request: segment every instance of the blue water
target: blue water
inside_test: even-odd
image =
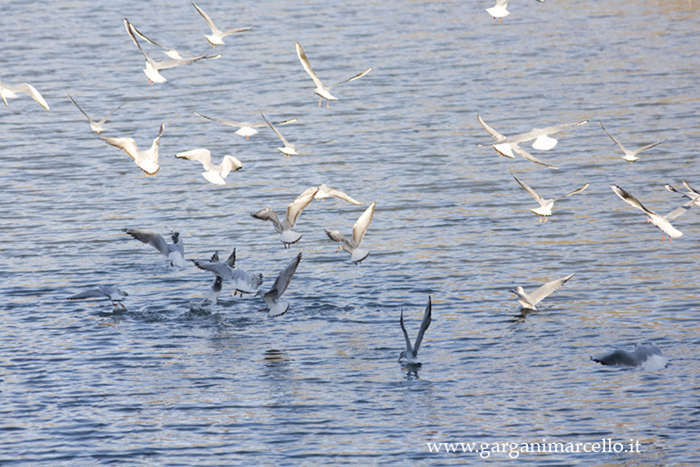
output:
[[[51,105],[48,113],[25,94],[0,107],[0,298],[0,463],[4,465],[426,465],[487,462],[532,465],[698,465],[699,335],[700,211],[692,210],[673,223],[685,235],[671,243],[609,188],[615,182],[663,215],[682,202],[662,186],[698,185],[700,4],[685,0],[513,2],[500,25],[484,11],[494,2],[199,2],[221,29],[252,26],[212,51],[204,38],[208,26],[188,2],[126,0],[98,5],[93,2],[0,2],[0,79],[9,84],[31,83]],[[193,267],[174,268],[152,248],[123,234],[123,227],[181,232],[189,260],[237,251],[237,267],[265,274],[264,291],[298,251],[304,257],[286,294],[291,310],[279,319],[266,318],[261,298],[233,296],[227,285],[212,313],[192,313],[190,303],[203,297],[214,277]],[[590,123],[558,135],[560,143],[548,153],[527,149],[559,171],[504,157],[478,144],[493,141],[479,125],[477,115],[508,136],[539,127],[588,119]],[[248,215],[269,205],[279,213],[306,188],[324,183],[366,203],[358,207],[333,199],[310,204],[296,224],[303,240],[285,251],[271,225]],[[124,31],[124,16],[153,40],[192,54],[223,53],[223,57],[163,71],[167,83],[148,85],[143,57]],[[145,150],[165,123],[158,176],[146,178],[125,153],[97,139],[65,90],[96,120],[129,98],[109,120],[103,137],[131,137]],[[592,354],[650,339],[669,357],[669,367],[659,372],[601,367],[588,359]],[[247,141],[230,128],[195,116],[193,112],[230,120],[260,121],[258,108],[271,120],[300,119],[279,129],[294,144],[339,139],[332,144],[302,148],[306,155],[282,158],[279,139],[267,128]],[[507,452],[492,452],[494,443],[597,443],[603,438],[622,443],[639,442],[640,453],[522,453],[513,461]],[[350,234],[354,222],[373,200],[377,211],[362,244],[371,255],[358,267],[323,234],[326,227]],[[215,161],[230,153],[244,164],[222,187],[204,183],[199,163],[175,159],[174,154],[199,147],[211,149]],[[415,337],[429,294],[433,300],[433,320],[420,351],[422,366],[415,371],[396,362],[405,345],[398,321],[402,306],[409,334]],[[373,67],[371,74],[332,90],[339,100],[321,108],[293,47],[300,41],[317,73],[328,85]],[[519,284],[529,291],[575,271],[577,275],[530,314],[521,313],[511,289]],[[546,225],[529,212],[537,203],[511,178],[510,170],[546,197],[558,197],[587,182],[588,190],[559,202]],[[67,296],[100,284],[115,285],[129,292],[125,312],[113,313],[109,301],[66,301]],[[670,138],[630,166],[596,121],[629,148]],[[487,453],[431,453],[427,443],[483,443]],[[154,45],[141,45],[156,60],[167,59]]]

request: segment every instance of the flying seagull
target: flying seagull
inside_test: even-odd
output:
[[[252,136],[259,132],[254,128],[259,128],[268,126],[268,123],[256,123],[232,121],[219,119],[202,115],[196,112],[193,112],[199,117],[217,122],[225,125],[240,128],[235,133],[248,139]],[[299,121],[295,118],[277,123],[278,125],[282,125]]]
[[[328,144],[338,139],[334,138],[333,140],[322,142],[316,143],[312,143],[301,145],[293,145],[288,142],[282,135],[265,117],[261,110],[260,111],[261,115],[267,124],[279,138],[280,138],[285,147],[277,149],[287,158],[293,155],[299,155],[301,154],[296,152],[296,149],[305,146],[311,146],[323,144]]]
[[[691,187],[686,181],[682,181],[683,184],[688,191],[684,192],[678,190],[672,186],[668,184],[664,185],[667,190],[673,192],[683,195],[686,198],[693,200],[695,205],[700,205],[700,191],[697,190]]]
[[[195,8],[205,20],[211,29],[213,34],[209,35],[205,35],[205,37],[213,48],[217,45],[226,45],[223,41],[223,37],[229,35],[246,31],[251,29],[253,29],[249,27],[245,28],[240,28],[224,31],[219,30],[209,16],[193,2],[192,3]]]
[[[406,343],[406,350],[401,352],[398,361],[401,362],[404,358],[409,364],[420,365],[418,358],[418,352],[424,336],[425,331],[427,330],[431,323],[432,318],[431,313],[432,307],[430,295],[429,297],[428,303],[425,310],[421,326],[417,335],[415,343],[412,347],[406,330],[404,325],[403,314],[403,309],[401,309],[400,325],[404,335]]]
[[[89,289],[66,298],[69,300],[79,300],[91,298],[99,298],[106,297],[110,299],[114,307],[120,309],[125,309],[122,301],[129,294],[113,286],[98,286],[97,288]]]
[[[268,220],[272,222],[275,229],[280,235],[280,240],[286,249],[301,239],[302,235],[292,230],[295,226],[297,220],[302,212],[311,202],[318,191],[318,187],[310,187],[300,195],[288,206],[285,218],[281,222],[273,210],[269,207],[250,214],[253,217],[262,220]]]
[[[289,302],[284,302],[280,301],[281,297],[287,288],[297,268],[302,257],[302,253],[298,253],[280,273],[270,290],[262,296],[268,311],[268,317],[275,317],[283,315],[288,311],[290,306]]]
[[[340,231],[325,229],[325,232],[330,239],[340,244],[336,252],[343,250],[351,254],[351,261],[358,264],[369,256],[369,251],[360,248],[361,242],[368,228],[374,213],[376,202],[373,202],[365,211],[354,224],[352,238],[349,240],[344,237]]]
[[[558,167],[541,161],[523,149],[516,143],[496,143],[491,145],[499,155],[510,158],[514,158],[513,151],[520,155],[528,161],[554,169],[558,169]],[[507,138],[484,122],[480,115],[476,115],[482,127],[487,131],[488,134],[498,141],[503,141]],[[481,143],[477,146],[485,146],[486,144]]]
[[[314,82],[316,86],[314,93],[320,96],[319,107],[320,107],[323,99],[327,99],[327,108],[329,108],[329,101],[334,101],[339,99],[330,94],[330,90],[334,87],[360,78],[369,73],[373,69],[371,68],[349,79],[337,83],[326,88],[313,70],[301,46],[297,41],[296,46],[296,50],[302,65]]]
[[[530,294],[527,294],[523,288],[519,286],[510,291],[519,297],[518,301],[523,309],[530,309],[538,312],[536,305],[555,291],[575,275],[574,273],[566,277],[549,282],[545,284]]]
[[[199,148],[176,154],[176,158],[198,161],[202,164],[205,170],[201,175],[208,181],[217,185],[226,185],[225,179],[231,171],[236,171],[242,168],[241,162],[235,157],[228,155],[224,156],[221,164],[215,165],[211,163],[211,155],[209,150],[203,148]]]
[[[124,105],[126,101],[111,111],[103,118],[97,122],[93,121],[87,114],[68,93],[66,90],[67,96],[71,101],[89,121],[91,130],[98,134],[102,133],[104,130],[103,126],[106,121],[113,113]]]
[[[48,111],[50,110],[48,105],[39,92],[32,86],[26,83],[24,83],[14,86],[0,82],[0,96],[7,108],[8,104],[7,99],[20,97],[16,93],[20,92],[29,94],[35,101]]]
[[[507,8],[508,0],[497,0],[496,5],[492,7],[485,10],[493,17],[494,21],[495,21],[497,17],[500,24],[502,18],[507,16],[511,13],[505,8]]]
[[[591,356],[591,360],[606,365],[633,367],[643,367],[643,369],[652,371],[659,370],[666,367],[668,362],[667,357],[663,356],[659,347],[653,343],[648,343],[644,344],[637,344],[633,350],[629,351],[622,349],[617,349]]]
[[[162,255],[171,260],[170,264],[181,268],[185,266],[184,253],[184,244],[178,232],[172,232],[171,237],[174,244],[168,244],[161,235],[151,230],[143,229],[131,229],[125,228],[123,231],[134,238],[157,249]]]
[[[174,60],[184,60],[183,55],[189,58],[193,58],[196,57],[191,54],[181,53],[175,49],[167,47],[149,38],[139,31],[130,23],[131,30],[137,35],[148,42],[159,47],[165,49],[165,54],[170,58]],[[220,58],[223,54],[218,54],[214,56],[206,56],[202,58],[206,59],[215,59]]]
[[[539,216],[539,221],[540,223],[544,217],[545,222],[547,221],[548,217],[552,215],[552,210],[555,202],[566,197],[579,193],[585,190],[590,185],[587,183],[566,195],[553,199],[544,199],[533,189],[524,182],[519,179],[513,174],[511,173],[515,180],[540,204],[540,208],[531,209],[531,212]]]
[[[102,140],[111,145],[121,149],[134,160],[137,166],[146,173],[146,176],[155,176],[159,169],[159,141],[164,131],[164,124],[161,124],[159,134],[154,140],[150,149],[143,151],[139,151],[135,142],[132,138],[124,137],[119,138],[109,137],[100,137]]]
[[[211,272],[216,276],[220,277],[225,281],[231,281],[234,287],[234,296],[239,292],[243,297],[243,293],[256,293],[263,282],[263,274],[255,274],[239,269],[235,269],[236,251],[234,247],[233,252],[225,262],[218,262],[218,255],[213,256],[211,261],[206,261],[190,260],[200,269]]]
[[[625,155],[620,157],[623,159],[631,163],[638,160],[637,154],[661,144],[667,140],[668,138],[658,142],[650,144],[633,151],[627,149],[611,135],[605,129],[600,121],[598,122],[602,130],[608,135],[612,141],[618,145]]]

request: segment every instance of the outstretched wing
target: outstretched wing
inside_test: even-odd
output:
[[[400,324],[406,343],[406,346],[407,352],[412,353],[413,351],[410,340],[406,331],[403,319],[403,310],[401,307]]]
[[[622,151],[626,153],[627,152],[623,145],[619,142],[611,135],[607,132],[607,130],[603,127],[602,122],[599,121],[599,124],[601,128],[610,138],[613,142],[619,146]]]
[[[511,174],[516,181],[537,201],[542,205],[544,204],[544,201],[542,197],[533,189],[524,182],[519,179],[511,172]]]
[[[32,86],[26,83],[23,83],[18,85],[10,88],[13,92],[23,92],[28,94],[38,103],[44,108],[48,111],[50,110],[48,105],[44,99],[38,91]]]
[[[135,161],[140,160],[140,155],[135,141],[131,138],[100,137],[106,143],[121,149]]]
[[[153,231],[144,229],[130,229],[126,228],[122,230],[127,234],[140,241],[143,243],[151,245],[163,254],[167,256],[169,253],[168,245],[161,235]]]
[[[124,22],[126,30],[129,35],[138,48],[142,53],[148,62],[155,68],[155,62],[147,56],[147,54],[143,50],[137,40],[132,30],[131,24],[126,17],[125,19],[124,17]]]
[[[417,336],[414,347],[413,348],[414,354],[418,355],[419,348],[422,342],[424,334],[430,325],[432,320],[432,307],[431,298],[429,295],[429,300],[426,308],[424,314],[420,329]]]
[[[340,199],[349,203],[357,205],[363,204],[355,200],[348,195],[341,191],[336,189],[325,187],[327,186],[323,185],[319,189],[319,195],[321,191],[325,192],[329,196],[331,196]]]
[[[68,93],[66,90],[66,94],[71,101],[81,112],[88,120],[89,121],[91,121],[90,117],[86,114],[83,110],[74,100]]]
[[[229,267],[233,268],[235,267],[236,255],[236,249],[234,248],[230,256],[227,258],[226,263]]]
[[[97,289],[90,289],[79,293],[66,298],[66,300],[79,300],[91,298],[98,298],[107,296],[101,290]]]
[[[511,144],[510,146],[516,153],[520,155],[527,160],[534,163],[554,169],[559,169],[557,166],[551,165],[544,162],[538,159],[530,154],[517,144]]]
[[[557,199],[557,200],[562,199],[569,196],[579,193],[585,190],[589,185],[589,183],[587,183],[582,186],[571,192],[558,198]]]
[[[549,282],[545,284],[539,288],[529,295],[530,302],[535,305],[551,294],[558,289],[565,283],[577,273],[573,273],[567,277]]]
[[[205,20],[213,32],[216,32],[218,29],[213,22],[210,17],[193,2],[192,3],[195,8]]]
[[[641,210],[647,214],[652,214],[656,215],[656,213],[646,208],[633,196],[618,186],[612,183],[611,187],[614,192],[622,199],[629,204],[636,208]]]
[[[479,121],[482,126],[487,132],[489,135],[498,140],[502,140],[505,139],[505,136],[501,134],[484,122],[478,113],[477,117]]]
[[[670,221],[675,219],[686,212],[695,205],[698,200],[700,200],[700,195],[694,195],[689,202],[686,203],[675,209],[665,216],[666,220]]]
[[[317,187],[311,187],[306,190],[288,206],[287,212],[285,220],[289,228],[293,228],[302,211],[307,207],[314,198],[319,188]]]
[[[278,297],[282,296],[289,284],[297,268],[302,257],[302,253],[300,253],[294,258],[293,258],[283,271],[282,270],[272,286],[271,291],[276,289]]]
[[[347,243],[347,241],[340,231],[336,230],[323,229],[328,237],[333,241],[339,243]]]
[[[323,88],[323,85],[321,81],[315,73],[312,68],[309,61],[302,48],[300,44],[296,41],[296,50],[301,63],[303,67],[313,80],[317,87]]]
[[[111,111],[103,118],[98,122],[98,126],[100,126],[104,124],[110,116],[128,102],[128,100],[127,100]]]
[[[281,140],[285,146],[289,147],[290,146],[286,139],[282,136],[282,135],[265,117],[261,110],[259,109],[260,114],[267,124],[275,133]]]
[[[329,90],[337,86],[360,78],[368,74],[372,69],[373,68],[370,68],[365,71],[351,78],[334,84],[328,88]]]
[[[359,247],[364,236],[372,220],[376,204],[374,201],[357,220],[353,227],[353,235],[352,239],[355,247]]]
[[[211,156],[210,151],[204,148],[199,148],[176,154],[175,157],[177,158],[201,162],[205,170],[209,170],[211,166]]]
[[[669,138],[665,138],[664,140],[654,143],[650,144],[636,150],[635,150],[634,154],[637,154],[647,150],[661,144],[667,140]]]
[[[208,54],[200,56],[191,58],[181,59],[173,59],[164,61],[154,62],[154,68],[161,70],[189,64],[202,59],[209,58]]]

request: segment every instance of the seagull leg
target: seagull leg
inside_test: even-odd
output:
[[[320,98],[319,101],[319,107],[321,107],[322,102],[322,98]]]
[[[545,217],[544,220],[545,224],[547,221],[548,217]]]
[[[498,22],[501,23],[501,18],[500,19],[499,17]]]
[[[249,138],[247,135],[246,137],[247,141]]]
[[[327,99],[327,107],[329,110],[329,102]]]

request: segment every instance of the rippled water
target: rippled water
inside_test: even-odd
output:
[[[225,39],[222,58],[162,72],[168,82],[150,87],[142,71],[144,60],[123,29],[124,16],[157,41],[194,54],[209,51],[206,24],[188,2],[124,0],[97,6],[95,2],[0,3],[1,79],[10,84],[30,82],[52,106],[48,113],[25,95],[0,108],[0,240],[2,312],[0,316],[0,464],[91,465],[111,462],[131,465],[332,464],[430,464],[479,461],[479,453],[430,453],[426,442],[505,443],[640,441],[641,453],[523,453],[513,462],[505,452],[490,454],[490,461],[537,465],[689,465],[699,463],[698,338],[699,213],[692,210],[674,223],[686,235],[670,244],[609,189],[615,182],[663,214],[680,204],[662,185],[698,181],[699,8],[697,1],[522,1],[509,5],[511,15],[498,25],[484,11],[492,2],[200,2],[220,28],[252,26],[253,31]],[[237,249],[238,267],[265,274],[267,290],[279,270],[298,252],[305,254],[287,294],[292,309],[280,319],[266,318],[260,298],[234,298],[227,288],[212,315],[190,313],[190,302],[201,298],[212,282],[211,275],[193,268],[173,269],[155,250],[122,234],[125,227],[181,232],[189,259]],[[271,226],[248,215],[268,205],[280,213],[303,189],[324,182],[378,208],[363,243],[372,255],[357,267],[324,236],[324,227],[348,233],[364,208],[331,199],[310,205],[298,221],[302,242],[284,251]],[[477,114],[507,136],[545,125],[589,119],[591,123],[563,134],[556,149],[535,155],[562,168],[558,171],[499,157],[491,148],[475,146],[490,139],[477,122]],[[165,122],[159,175],[147,179],[124,153],[99,141],[65,95],[66,89],[94,119],[130,99],[109,121],[104,136],[130,136],[147,147]],[[339,139],[286,160],[275,150],[281,143],[267,128],[247,141],[227,127],[196,117],[193,112],[226,119],[259,121],[258,108],[276,121],[297,116],[299,123],[281,128],[292,143]],[[604,368],[588,360],[592,353],[653,339],[671,360],[660,372]],[[174,154],[198,147],[238,157],[245,166],[223,188],[205,184],[198,163],[174,159]],[[433,297],[433,321],[421,350],[422,367],[413,373],[396,362],[404,344],[397,318],[403,305],[409,335],[415,336],[429,294]],[[333,90],[340,100],[320,108],[293,48],[299,40],[320,77],[331,84],[373,66],[370,75]],[[523,315],[509,290],[519,284],[527,289],[576,271],[576,276],[534,313]],[[560,202],[546,225],[528,211],[536,204],[511,178],[510,169],[545,196],[557,197],[588,181],[589,190]],[[106,301],[68,302],[65,297],[99,284],[115,284],[128,291],[127,312],[114,314]],[[632,166],[618,158],[618,149],[597,126],[597,120],[630,148],[670,137]],[[165,59],[154,46],[143,45],[154,58]]]

